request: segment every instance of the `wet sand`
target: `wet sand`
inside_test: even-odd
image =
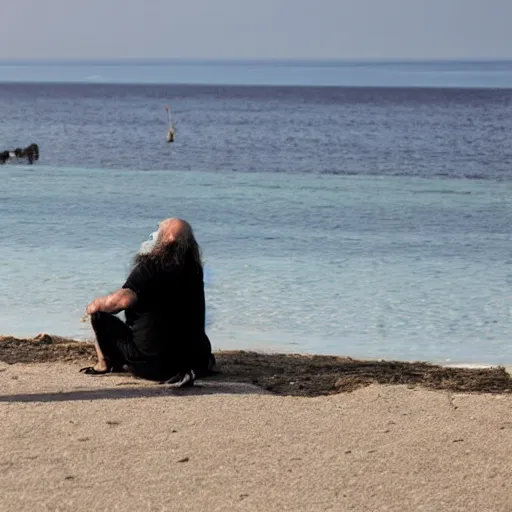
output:
[[[219,374],[198,382],[195,388],[176,390],[121,374],[92,377],[77,372],[91,360],[92,346],[42,336],[39,340],[0,339],[0,510],[114,510],[297,511],[456,510],[509,511],[512,490],[512,401],[510,377],[503,369],[449,369],[418,363],[355,361],[351,359],[230,352],[218,354]]]

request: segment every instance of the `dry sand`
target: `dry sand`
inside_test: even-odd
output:
[[[472,394],[400,385],[373,384],[348,392],[315,397],[277,396],[251,384],[222,381],[222,376],[200,382],[195,388],[175,390],[122,375],[86,376],[78,373],[80,362],[0,363],[0,511],[75,511],[108,510],[131,511],[383,511],[512,511],[512,396],[508,394]]]

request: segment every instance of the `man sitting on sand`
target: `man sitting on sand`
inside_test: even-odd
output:
[[[199,247],[190,225],[184,220],[171,218],[160,222],[154,245],[149,251],[137,254],[134,267],[121,289],[107,296],[95,299],[86,307],[86,313],[91,315],[91,323],[96,335],[96,349],[98,360],[96,366],[81,369],[83,373],[96,375],[118,370],[129,370],[136,376],[165,382],[175,387],[192,385],[196,376],[208,373],[215,363],[210,342],[205,332],[205,303],[203,271]],[[114,315],[125,310],[126,323]]]

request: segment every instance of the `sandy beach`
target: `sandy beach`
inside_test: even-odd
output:
[[[77,372],[91,356],[91,347],[43,337],[36,340],[0,339],[0,483],[2,511],[83,510],[328,511],[420,510],[425,511],[509,511],[512,490],[512,396],[508,374],[500,370],[434,369],[423,365],[395,366],[395,373],[386,373],[392,382],[382,383],[384,363],[359,362],[348,359],[276,356],[237,354],[220,355],[219,375],[198,382],[193,389],[173,390],[119,373],[93,378]],[[274,370],[255,375],[254,364]],[[284,384],[293,368],[298,379]],[[307,388],[310,381],[324,383]]]

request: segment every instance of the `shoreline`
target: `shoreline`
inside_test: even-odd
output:
[[[508,367],[484,365],[440,365],[419,361],[414,362],[364,359],[354,359],[350,357],[250,351],[230,351],[214,351],[217,361],[217,368],[215,374],[204,379],[210,381],[226,381],[251,384],[277,395],[306,396],[321,396],[353,391],[372,384],[403,385],[456,392],[496,393],[512,393],[512,378]],[[8,364],[71,363],[87,363],[95,360],[95,352],[92,342],[82,341],[43,333],[33,338],[19,338],[12,336],[0,336],[0,361]]]
[[[317,352],[306,350],[298,352],[296,346],[276,341],[273,337],[271,341],[266,339],[257,343],[252,343],[253,339],[249,338],[250,343],[246,346],[229,347],[230,343],[223,344],[224,340],[216,336],[215,341],[214,353],[237,352],[248,353],[292,355],[308,357],[335,357],[343,359],[347,358],[363,362],[374,361],[393,361],[403,363],[415,363],[419,362],[431,365],[447,368],[486,369],[491,368],[502,367],[512,376],[512,360],[500,361],[483,361],[476,358],[441,358],[429,357],[415,359],[390,356],[373,357],[365,354],[353,354],[349,356],[330,351],[321,351]],[[5,339],[11,339],[31,341],[36,340],[38,336],[47,335],[56,340],[60,340],[70,343],[78,343],[89,345],[94,343],[90,333],[77,335],[63,335],[51,334],[43,332],[36,335],[27,332],[19,334],[0,334],[0,342]],[[237,333],[245,341],[243,334]],[[217,348],[218,344],[223,347]]]

